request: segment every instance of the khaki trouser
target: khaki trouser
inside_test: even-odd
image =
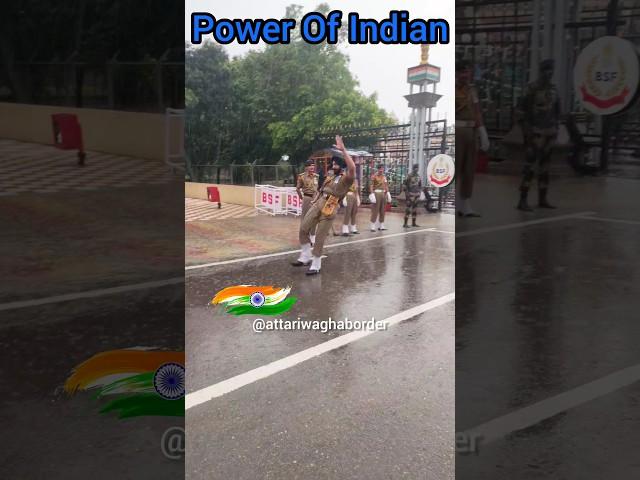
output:
[[[371,205],[371,223],[375,223],[378,218],[380,223],[384,223],[385,213],[386,199],[386,195],[384,191],[380,192],[374,192],[376,200],[375,204]]]
[[[356,218],[358,209],[357,202],[357,196],[353,193],[348,193],[346,196],[346,200],[347,204],[344,215],[343,225],[356,225]]]
[[[462,199],[468,199],[472,197],[474,180],[478,153],[476,134],[475,128],[461,127],[456,127],[456,174],[457,178],[456,183],[456,187]]]
[[[301,222],[299,233],[299,241],[301,245],[310,243],[310,233],[315,230],[315,241],[312,252],[313,256],[318,257],[322,256],[323,247],[327,236],[331,230],[333,221],[336,215],[335,211],[331,217],[325,217],[320,213],[326,201],[322,196],[311,206]]]
[[[304,195],[303,198],[302,202],[301,219],[305,219],[304,218],[306,214],[309,210],[313,197],[311,197]]]

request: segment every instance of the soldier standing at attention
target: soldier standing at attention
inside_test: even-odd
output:
[[[558,126],[560,118],[560,103],[556,88],[552,81],[554,66],[553,60],[547,59],[541,62],[538,80],[528,85],[520,102],[519,114],[524,138],[524,145],[526,158],[520,190],[520,198],[517,208],[523,211],[533,211],[527,201],[528,193],[534,174],[533,170],[539,158],[538,173],[538,187],[539,191],[538,204],[539,208],[556,208],[547,202],[547,195],[549,180],[549,166],[553,145],[558,133]]]
[[[302,221],[307,213],[314,198],[318,191],[319,181],[319,177],[315,172],[315,165],[312,159],[306,162],[305,172],[298,175],[296,187],[298,195],[302,201],[301,220]],[[314,244],[315,235],[311,235],[311,240]]]
[[[359,187],[357,179],[354,180],[346,195],[344,202],[346,208],[345,209],[342,231],[342,236],[349,236],[349,234],[359,234],[356,223],[358,208],[361,202],[359,191]]]
[[[384,225],[385,209],[388,192],[388,185],[387,180],[384,174],[384,166],[381,164],[377,166],[377,172],[372,176],[370,184],[370,194],[375,195],[375,202],[371,206],[371,231],[382,230],[387,230]]]
[[[343,171],[340,158],[334,157],[332,168],[334,175],[325,179],[319,193],[313,201],[300,226],[299,237],[301,252],[296,262],[291,263],[294,267],[312,264],[306,274],[313,275],[320,273],[321,268],[321,259],[324,243],[336,216],[339,205],[340,198],[346,195],[355,179],[355,164],[348,153],[340,136],[336,136],[336,143],[335,147],[341,151],[347,168]],[[316,240],[311,249],[310,233],[316,229]]]
[[[489,151],[489,138],[483,122],[478,96],[476,90],[471,83],[472,77],[472,67],[468,61],[460,60],[456,65],[455,94],[455,108],[456,162],[456,207],[459,216],[470,217],[480,217],[471,207],[471,202],[478,152],[478,139],[480,144],[479,148],[484,151]]]
[[[406,207],[403,228],[409,228],[408,222],[410,213],[412,217],[412,227],[419,227],[416,222],[418,201],[422,192],[422,181],[418,173],[419,165],[415,164],[412,169],[412,171],[407,177],[403,186],[405,191],[406,199]]]

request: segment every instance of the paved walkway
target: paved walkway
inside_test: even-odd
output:
[[[222,208],[218,208],[218,204],[205,200],[189,198],[185,198],[185,222],[231,219],[253,217],[258,216],[258,211],[253,207],[241,205],[227,204],[222,204]]]
[[[69,191],[96,191],[117,188],[165,184],[175,181],[176,177],[163,162],[88,151],[85,166],[81,167],[77,166],[77,152],[73,150],[61,150],[49,145],[34,144],[5,139],[0,139],[0,196],[10,196],[28,193],[42,194]]]

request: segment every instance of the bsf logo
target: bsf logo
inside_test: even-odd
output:
[[[262,192],[262,203],[270,205],[277,204],[280,202],[280,196],[277,194],[273,195],[275,194],[264,192]]]
[[[439,154],[431,159],[427,167],[427,177],[430,184],[437,187],[444,187],[450,184],[453,180],[455,173],[455,164],[451,156],[443,154]]]
[[[593,113],[603,115],[618,113],[627,107],[633,99],[638,88],[639,70],[639,64],[637,55],[631,43],[618,37],[606,36],[598,39],[588,45],[579,55],[574,72],[574,85],[585,108]]]
[[[288,194],[287,197],[287,202],[288,206],[295,208],[301,207],[300,206],[300,198],[296,195],[298,194]]]

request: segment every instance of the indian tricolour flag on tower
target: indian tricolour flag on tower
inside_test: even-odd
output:
[[[250,315],[255,314],[271,316],[278,315],[287,311],[296,303],[297,297],[288,297],[292,287],[281,288],[270,286],[237,285],[225,288],[217,293],[210,303],[215,305],[220,304],[225,306],[227,313],[235,315]]]

